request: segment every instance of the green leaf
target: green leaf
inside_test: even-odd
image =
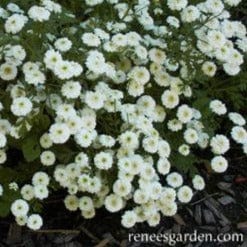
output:
[[[53,146],[51,150],[52,151],[54,152],[58,161],[65,164],[66,163],[70,162],[71,159],[73,155],[73,153],[71,149],[65,146]]]
[[[10,209],[12,202],[19,198],[20,196],[20,195],[18,191],[11,190],[7,187],[4,187],[4,190],[3,195],[4,196],[0,197],[0,217],[6,217],[10,213]]]
[[[7,184],[13,181],[17,176],[18,175],[16,171],[10,168],[6,167],[4,168],[0,168],[0,183],[3,184]]]
[[[30,136],[23,140],[22,149],[23,154],[26,161],[30,162],[33,161],[38,158],[41,152],[41,150],[37,136]]]
[[[179,170],[181,172],[185,174],[188,174],[193,177],[193,175],[197,173],[197,168],[196,170],[195,164],[197,160],[195,156],[191,154],[187,156],[184,156],[178,153],[171,155],[171,161],[173,166]]]
[[[31,205],[34,212],[39,213],[41,213],[43,208],[43,205],[38,201],[34,201],[32,205]]]

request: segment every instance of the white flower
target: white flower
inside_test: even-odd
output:
[[[14,80],[16,78],[17,74],[18,73],[17,68],[14,64],[8,62],[3,64],[0,67],[0,77],[2,80],[11,81],[9,80]]]
[[[72,179],[74,179],[80,176],[81,172],[81,168],[82,167],[78,166],[79,165],[75,163],[71,163],[67,165],[65,169],[67,173],[67,176]]]
[[[4,162],[7,160],[7,156],[5,151],[0,149],[0,164],[6,163]],[[1,136],[0,138],[1,140]]]
[[[21,189],[21,194],[24,200],[29,201],[33,199],[34,197],[34,189],[32,185],[29,185],[28,184],[24,185]]]
[[[76,116],[76,112],[74,108],[71,104],[62,104],[57,107],[56,112],[57,116],[61,118],[62,119],[67,120],[71,118],[72,117]]]
[[[221,0],[208,0],[205,2],[205,6],[208,12],[215,14],[218,14],[222,12],[224,8],[224,5]]]
[[[243,146],[243,150],[244,154],[247,154],[247,144],[244,144]]]
[[[141,37],[137,32],[129,32],[125,34],[127,35],[126,36],[128,45],[133,46],[138,46],[140,41],[141,41],[142,38]]]
[[[174,216],[176,214],[177,210],[177,204],[174,202],[169,202],[168,204],[162,205],[161,212],[162,212],[164,216]]]
[[[127,131],[123,133],[119,136],[119,141],[122,147],[129,149],[136,149],[139,145],[138,135],[135,133],[131,131]]]
[[[47,68],[52,69],[52,70],[55,69],[56,64],[62,61],[62,57],[60,53],[54,50],[50,50],[46,51],[46,52],[44,56],[44,62]]]
[[[175,27],[175,28],[179,28],[180,24],[180,23],[179,19],[173,16],[168,16],[166,20],[169,25]]]
[[[44,5],[46,9],[47,9],[52,12],[56,13],[60,13],[62,12],[62,8],[61,5],[50,0],[43,0],[42,3],[42,5]]]
[[[199,175],[195,175],[193,179],[192,180],[193,185],[194,189],[199,190],[203,190],[205,187],[205,182],[203,178],[204,177],[202,177]]]
[[[54,68],[54,72],[57,77],[63,80],[72,78],[74,75],[73,67],[71,63],[68,61],[64,61],[60,60],[62,61],[56,61]]]
[[[149,226],[153,227],[157,226],[160,222],[160,213],[156,212],[154,213],[152,213],[147,220],[147,221],[149,225]]]
[[[64,200],[65,207],[70,211],[76,211],[78,209],[79,205],[79,199],[74,195],[67,195]]]
[[[172,188],[166,187],[164,187],[160,197],[159,200],[159,201],[163,206],[163,204],[167,204],[171,202],[174,202],[176,199],[176,190]]]
[[[184,144],[180,146],[179,147],[178,149],[179,153],[180,153],[185,156],[189,155],[190,151],[190,149],[189,145]]]
[[[164,158],[168,158],[170,156],[171,150],[170,146],[168,142],[164,140],[160,140],[158,146],[158,153],[160,157]]]
[[[149,52],[149,54],[150,60],[158,64],[162,64],[164,63],[166,59],[166,55],[164,51],[161,50],[156,48],[152,48]]]
[[[72,61],[70,63],[73,68],[73,76],[77,77],[81,75],[83,71],[83,68],[79,63]]]
[[[79,97],[81,92],[81,87],[80,82],[74,81],[69,81],[64,84],[63,85],[61,89],[62,95],[69,99],[75,99]]]
[[[53,143],[57,144],[61,144],[66,142],[69,139],[70,135],[70,131],[66,124],[60,123],[56,123],[52,125],[51,126],[49,130],[49,136]]]
[[[15,218],[16,222],[19,226],[25,226],[27,222],[28,216],[26,215],[24,216],[20,216]]]
[[[243,127],[239,126],[234,126],[236,127],[233,127],[231,131],[231,135],[234,141],[235,140],[237,143],[242,144],[247,144],[247,133],[245,129]]]
[[[209,135],[206,133],[200,133],[198,143],[199,146],[203,149],[207,147],[209,142]]]
[[[180,122],[181,121],[183,123],[187,123],[191,120],[193,116],[193,112],[191,108],[187,105],[184,104],[180,106],[179,107],[177,111],[177,116]]]
[[[11,61],[15,64],[17,65],[21,65],[22,61],[24,60],[26,56],[26,52],[24,48],[20,45],[16,45],[12,46],[8,49],[5,52],[5,57],[6,61]]]
[[[29,17],[35,21],[37,21],[41,22],[49,20],[50,14],[50,12],[46,9],[44,7],[36,6],[32,6],[28,11],[28,13]]]
[[[6,32],[9,33],[15,34],[21,31],[26,23],[28,19],[27,18],[27,17],[21,14],[14,14],[9,17],[8,18],[5,23],[4,27]]]
[[[213,152],[216,154],[222,154],[226,153],[229,149],[230,148],[230,144],[228,138],[223,135],[220,135],[218,134],[216,135],[211,139],[210,144],[211,147]]]
[[[34,188],[34,193],[35,197],[41,200],[42,200],[48,197],[49,193],[47,186],[40,184],[39,185],[35,185]]]
[[[218,173],[222,173],[226,171],[228,166],[228,163],[226,159],[222,156],[218,156],[214,157],[211,161],[211,166],[214,171]]]
[[[0,132],[0,148],[6,147],[5,146],[7,143],[7,139],[5,135]],[[3,155],[2,159],[4,160],[4,154],[1,155]],[[6,158],[5,159],[6,161]]]
[[[147,163],[144,163],[142,167],[140,175],[143,179],[147,180],[151,180],[155,177],[156,173],[155,169],[154,168],[151,164]]]
[[[66,125],[67,125],[69,129],[71,134],[76,134],[83,126],[83,119],[75,115],[75,116],[68,117],[66,120]]]
[[[207,40],[210,46],[214,49],[220,49],[225,43],[226,42],[226,38],[225,38],[224,34],[219,31],[215,30],[210,30],[207,35]]]
[[[240,0],[224,0],[225,3],[231,6],[236,6],[242,1]]]
[[[177,92],[169,90],[168,90],[164,91],[164,92],[161,97],[162,103],[166,108],[171,109],[176,107],[179,103],[179,97],[177,93]]]
[[[246,120],[244,118],[241,114],[234,112],[232,112],[228,114],[229,119],[235,124],[241,126],[245,125],[246,124]]]
[[[92,33],[85,33],[82,35],[82,39],[83,43],[91,47],[98,47],[101,43],[101,42],[97,35],[96,35]]]
[[[45,151],[41,153],[40,157],[41,163],[45,166],[50,166],[54,164],[56,159],[55,154],[51,151]]]
[[[83,168],[88,166],[89,162],[89,159],[86,153],[82,152],[80,152],[75,158],[75,162],[81,167]]]
[[[230,63],[224,63],[223,66],[224,70],[228,75],[233,76],[237,75],[240,71],[240,66],[233,64],[229,62]]]
[[[84,196],[80,198],[79,201],[79,206],[80,210],[87,211],[89,211],[94,208],[93,202],[91,198],[92,197],[86,196]]]
[[[106,209],[110,212],[115,212],[120,211],[123,207],[124,204],[123,201],[122,197],[118,196],[120,195],[113,194],[108,195],[105,199],[105,200],[104,204]]]
[[[102,53],[99,52],[95,50],[94,51],[90,51],[85,64],[87,64],[86,65],[88,69],[96,74],[101,74],[105,72],[105,59]]]
[[[101,179],[95,176],[96,177],[93,177],[90,181],[88,186],[87,189],[89,193],[98,194],[100,192],[102,185]]]
[[[45,74],[38,70],[34,70],[36,71],[32,71],[25,74],[25,79],[28,84],[32,84],[36,86],[38,86],[40,84],[44,84],[46,79]]]
[[[85,148],[90,146],[94,138],[92,132],[88,130],[83,128],[84,129],[79,130],[75,135],[75,140],[80,146]]]
[[[169,120],[167,125],[169,130],[172,130],[170,131],[176,132],[182,129],[183,127],[182,122],[177,119],[171,119],[173,120]]]
[[[200,12],[198,8],[195,6],[191,5],[189,6],[188,6],[182,10],[181,15],[181,19],[183,22],[187,22],[190,23],[196,21],[200,16]]]
[[[112,147],[114,146],[116,141],[115,140],[114,138],[108,135],[100,135],[99,137],[99,141],[101,144],[102,145],[106,147]]]
[[[11,184],[10,182],[8,186],[10,190],[12,190],[17,191],[19,188],[18,184],[15,182],[11,182]]]
[[[27,220],[27,224],[28,228],[30,228],[32,230],[38,230],[42,227],[43,223],[43,221],[41,217],[39,217],[41,216],[37,214],[33,214],[29,216]]]
[[[141,112],[145,113],[146,115],[151,116],[155,109],[155,106],[156,104],[154,100],[151,96],[145,95],[143,96],[142,96],[138,99],[136,103],[138,108],[139,108]]]
[[[60,51],[62,52],[66,52],[70,50],[72,46],[72,43],[68,38],[64,37],[66,38],[61,38],[57,39],[55,43],[54,44],[55,48]]]
[[[183,184],[183,180],[182,176],[178,173],[177,172],[173,172],[169,174],[166,178],[167,183],[171,186],[175,188],[179,187]]]
[[[133,211],[126,211],[122,216],[121,224],[125,227],[128,228],[130,228],[134,226],[137,220],[137,216],[135,212]]]
[[[191,201],[193,194],[192,189],[188,186],[185,185],[185,186],[180,187],[177,194],[178,200],[183,203],[187,203]]]
[[[193,144],[197,143],[198,139],[199,139],[197,131],[191,128],[188,128],[184,133],[184,137],[185,141],[189,144]]]
[[[154,137],[145,137],[143,140],[142,145],[145,151],[149,153],[156,153],[158,149],[158,145],[159,143],[158,138]]]
[[[128,85],[128,94],[134,97],[140,96],[140,95],[144,93],[144,86],[140,83],[136,81],[133,80],[129,82]]]
[[[44,172],[36,172],[33,176],[32,180],[32,184],[35,186],[40,185],[48,186],[50,180],[48,175]]]
[[[186,6],[188,3],[188,1],[186,0],[175,0],[177,1],[172,0],[168,0],[167,3],[168,7],[172,10],[177,10],[179,11],[186,7]]]
[[[158,172],[163,175],[165,175],[169,173],[170,171],[171,165],[169,161],[167,160],[169,159],[164,158],[160,158],[158,161],[157,166]]]
[[[85,97],[85,101],[87,105],[93,109],[96,109],[97,110],[103,107],[104,105],[105,98],[103,93],[97,92],[87,91]]]
[[[94,159],[94,163],[97,168],[101,170],[107,170],[111,168],[113,163],[113,159],[111,154],[106,152],[103,152],[103,151],[95,155]]]
[[[18,217],[27,215],[27,214],[29,210],[29,206],[28,204],[25,200],[19,199],[17,200],[16,200],[12,203],[11,207],[11,211],[14,216]]]
[[[103,2],[103,0],[85,0],[85,3],[90,6],[94,6],[99,4]]]
[[[4,190],[3,191],[3,187],[0,183],[0,198],[3,194]]]
[[[123,197],[127,196],[131,191],[131,189],[132,187],[130,182],[128,181],[123,180],[119,179],[118,180],[117,179],[113,185],[113,191],[115,194],[120,196]]]
[[[202,70],[204,74],[210,77],[212,77],[216,74],[217,68],[215,64],[216,63],[214,63],[210,61],[205,61],[207,62],[204,62],[202,66]]]
[[[144,67],[140,67],[142,66],[138,67],[134,67],[130,72],[128,75],[129,78],[143,85],[145,85],[150,79],[150,74],[148,70]]]
[[[113,35],[112,40],[113,45],[120,46],[126,46],[127,44],[127,40],[126,36],[120,33]]]
[[[95,209],[94,208],[88,211],[84,211],[84,209],[81,213],[82,216],[86,219],[90,219],[94,217],[95,215]]]
[[[226,114],[227,110],[225,104],[220,101],[221,100],[212,100],[210,103],[210,109],[215,113],[218,115],[222,115]]]
[[[138,204],[144,204],[148,202],[149,196],[147,192],[147,191],[141,189],[137,189],[134,193],[134,197],[133,198],[135,203]]]
[[[31,111],[33,107],[33,105],[31,101],[28,98],[24,97],[19,97],[14,99],[11,105],[11,111],[12,111],[14,115],[19,116],[24,116],[28,115]]]
[[[49,134],[47,133],[46,133],[42,135],[40,139],[40,143],[41,147],[45,149],[50,148],[53,144],[51,139],[50,138]]]

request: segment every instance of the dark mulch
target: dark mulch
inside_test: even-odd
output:
[[[161,243],[128,243],[128,233],[184,233],[196,231],[216,234],[221,233],[231,233],[236,232],[243,233],[245,237],[245,243],[187,243],[175,246],[185,246],[190,247],[195,246],[212,247],[217,246],[228,247],[247,246],[247,182],[246,159],[233,156],[230,167],[226,175],[212,176],[207,182],[207,192],[201,192],[196,194],[190,204],[181,208],[175,218],[164,218],[158,226],[154,228],[150,228],[147,224],[140,224],[129,230],[123,229],[120,224],[120,215],[113,215],[109,214],[104,210],[99,210],[96,217],[91,220],[83,220],[77,213],[70,213],[64,209],[64,205],[55,198],[45,204],[45,225],[41,231],[33,232],[25,228],[21,228],[12,223],[12,218],[0,220],[0,247],[6,246],[15,247],[53,247],[51,246],[61,247],[120,246],[129,246],[133,247],[142,246],[169,246]]]

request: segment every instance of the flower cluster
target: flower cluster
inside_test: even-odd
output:
[[[97,208],[104,207],[111,213],[122,211],[122,226],[129,228],[140,222],[146,221],[151,226],[157,226],[162,216],[172,216],[176,214],[179,205],[191,201],[194,191],[205,189],[205,180],[195,168],[197,150],[201,149],[209,153],[211,168],[216,173],[225,172],[229,164],[225,155],[230,148],[230,139],[240,146],[247,155],[247,139],[246,122],[243,116],[236,112],[228,110],[224,103],[216,98],[207,102],[206,110],[211,118],[228,119],[231,124],[231,130],[229,135],[209,130],[204,111],[194,106],[193,76],[199,73],[207,77],[214,77],[219,72],[223,71],[230,76],[238,74],[244,61],[243,55],[247,50],[246,28],[240,21],[230,21],[229,7],[238,5],[240,0],[206,0],[191,6],[187,0],[148,1],[86,0],[81,2],[87,18],[81,22],[59,4],[49,0],[42,0],[40,6],[29,6],[25,8],[12,3],[0,9],[1,27],[7,41],[0,46],[0,115],[0,162],[3,167],[0,171],[4,173],[4,167],[8,167],[8,151],[18,146],[23,152],[26,164],[30,163],[36,168],[29,180],[19,181],[13,188],[21,193],[12,203],[10,208],[18,224],[37,230],[44,224],[41,216],[32,208],[33,202],[46,200],[56,187],[66,193],[64,200],[65,207],[71,211],[80,211],[83,217],[88,219],[94,217]],[[179,168],[185,160],[194,172],[190,180]],[[9,184],[1,184],[0,189],[0,199],[5,193],[5,188],[10,188]],[[103,11],[107,7],[110,13],[106,20]],[[63,20],[65,25],[58,24]],[[30,38],[30,42],[24,38]]]

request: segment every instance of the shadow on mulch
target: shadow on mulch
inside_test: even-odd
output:
[[[217,243],[213,242],[189,243],[178,243],[174,246],[200,247],[215,247],[213,246],[228,247],[247,246],[247,205],[246,174],[241,174],[241,164],[236,171],[236,167],[230,168],[229,173],[237,173],[237,175],[214,176],[208,183],[217,185],[210,188],[214,193],[207,192],[197,193],[190,204],[181,208],[176,216],[172,218],[163,218],[160,224],[156,228],[151,228],[146,224],[140,224],[129,230],[124,229],[120,224],[120,214],[111,215],[102,209],[98,211],[97,215],[94,219],[88,220],[83,220],[78,213],[71,213],[65,210],[63,204],[55,201],[46,204],[44,219],[45,225],[42,230],[35,232],[30,231],[25,228],[21,228],[14,224],[10,224],[13,219],[0,220],[0,247],[6,246],[15,247],[84,247],[99,246],[97,247],[112,246],[148,247],[157,246],[169,246],[168,244],[157,242],[148,243],[140,242],[128,242],[129,233],[169,234],[170,233],[192,233],[196,231],[199,233],[211,233],[215,236],[220,233],[243,233],[245,240],[241,243],[233,242]]]

